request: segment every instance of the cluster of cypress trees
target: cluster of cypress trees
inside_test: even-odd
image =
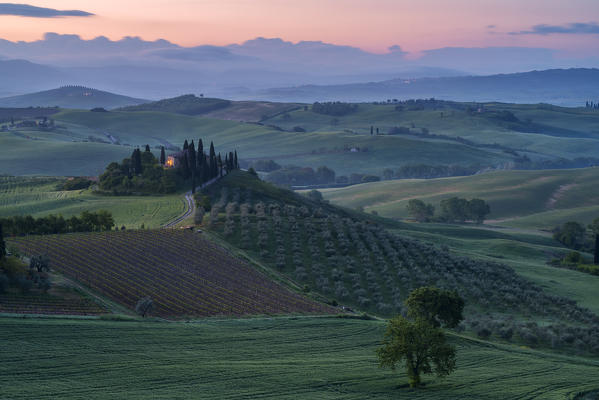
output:
[[[185,140],[182,153],[178,156],[179,160],[178,167],[181,174],[185,180],[191,178],[192,184],[192,192],[195,192],[196,186],[203,184],[214,178],[227,174],[231,171],[239,168],[238,158],[236,150],[225,155],[224,161],[220,153],[216,154],[213,143],[211,141],[208,154],[205,153],[202,139],[198,140],[197,151],[193,140],[189,143]],[[165,148],[161,147],[160,164],[165,165],[166,161]]]

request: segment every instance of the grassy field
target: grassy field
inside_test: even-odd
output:
[[[409,200],[417,198],[435,205],[437,210],[440,200],[454,196],[468,198],[480,197],[490,204],[491,213],[488,217],[490,223],[513,227],[526,228],[550,229],[567,220],[574,220],[587,224],[599,215],[599,167],[585,169],[530,171],[504,171],[488,173],[473,176],[423,180],[394,180],[359,185],[336,189],[326,189],[322,191],[326,199],[336,204],[352,208],[363,207],[367,211],[377,211],[381,216],[393,218],[404,218],[408,216],[406,208]]]
[[[420,399],[556,399],[573,398],[576,393],[596,389],[599,378],[599,362],[583,358],[553,355],[508,345],[501,345],[454,336],[449,339],[458,349],[457,371],[444,380],[426,376],[424,389],[409,390],[403,368],[395,372],[378,369],[374,352],[382,337],[384,322],[325,318],[293,318],[234,320],[209,320],[193,323],[169,323],[20,319],[0,318],[0,330],[11,333],[0,342],[3,361],[0,365],[0,385],[3,399],[112,399],[116,398],[139,399],[216,399],[392,399],[406,397]]]
[[[146,227],[156,228],[161,226],[184,212],[185,204],[181,194],[154,196],[110,196],[96,195],[90,190],[82,190],[66,191],[58,190],[57,186],[65,180],[61,178],[27,177],[12,177],[0,176],[0,217],[4,217],[16,215],[31,215],[38,217],[50,214],[61,214],[65,217],[80,214],[84,211],[109,210],[112,214],[118,227],[125,225],[128,228],[139,228],[142,224]]]

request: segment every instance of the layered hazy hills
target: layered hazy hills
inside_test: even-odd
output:
[[[599,69],[580,69],[559,69],[509,74],[502,74],[486,76],[469,76],[411,79],[397,79],[375,82],[338,85],[308,85],[284,88],[270,89],[262,92],[261,97],[272,99],[303,101],[346,101],[350,102],[369,101],[382,101],[389,99],[435,98],[448,100],[485,102],[492,101],[524,103],[547,103],[571,106],[583,106],[587,100],[597,101],[599,97]]]
[[[64,86],[59,88],[17,96],[0,98],[0,107],[20,107],[24,108],[29,107],[53,107],[83,109],[100,108],[109,109],[119,107],[144,103],[148,102],[148,100],[134,98],[91,88],[80,86]]]

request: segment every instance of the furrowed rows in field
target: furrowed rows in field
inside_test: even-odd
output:
[[[90,299],[84,298],[69,298],[69,299],[43,294],[38,295],[9,293],[0,295],[0,313],[33,314],[79,315],[96,315],[106,313],[105,309]]]
[[[137,301],[144,296],[150,296],[154,302],[156,315],[162,316],[193,315],[199,316],[288,313],[293,312],[328,312],[326,308],[284,288],[259,273],[247,264],[229,255],[222,249],[191,231],[170,230],[148,231],[130,231],[42,236],[11,239],[11,243],[17,246],[26,254],[47,254],[56,270],[100,292],[130,308],[134,308]]]

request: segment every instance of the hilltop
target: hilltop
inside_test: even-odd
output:
[[[149,111],[166,112],[187,115],[201,116],[225,120],[235,120],[249,122],[256,122],[260,120],[272,117],[281,113],[291,111],[300,107],[300,104],[278,103],[251,101],[232,101],[215,98],[206,98],[202,95],[198,97],[192,94],[189,94],[180,96],[142,104],[120,108],[123,111]]]
[[[147,102],[147,100],[139,99],[81,86],[64,86],[59,88],[50,90],[16,96],[0,98],[0,107],[55,107],[79,109],[103,108],[108,109]]]

